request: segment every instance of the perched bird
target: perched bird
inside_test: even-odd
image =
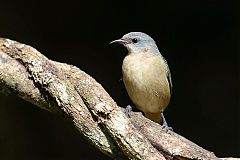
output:
[[[140,32],[131,32],[124,35],[121,39],[115,40],[110,43],[117,43],[121,44],[127,48],[128,52],[126,56],[123,61],[122,67],[123,79],[124,84],[129,96],[138,109],[144,112],[145,116],[150,119],[158,123],[161,123],[163,119],[163,125],[167,126],[166,120],[163,115],[163,112],[169,103],[171,95],[172,89],[172,84],[170,71],[168,65],[166,61],[159,51],[155,42],[151,37],[144,33]]]

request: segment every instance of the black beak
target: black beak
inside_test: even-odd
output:
[[[111,44],[115,43],[122,44],[127,44],[129,42],[123,39],[117,39],[119,40],[115,40],[109,43]]]

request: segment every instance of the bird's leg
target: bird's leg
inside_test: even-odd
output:
[[[167,122],[164,116],[163,112],[161,112],[161,117],[163,122],[162,127],[168,130],[173,130],[173,128],[168,126]]]
[[[132,107],[129,105],[128,104],[124,111],[124,114],[129,118],[130,118],[130,114],[132,111]]]

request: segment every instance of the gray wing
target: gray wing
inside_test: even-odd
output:
[[[171,96],[172,94],[172,90],[173,86],[172,82],[170,69],[168,67],[168,73],[167,77],[169,85],[170,91]]]
[[[169,85],[170,91],[170,95],[172,95],[172,90],[173,86],[171,77],[171,73],[167,62],[165,58],[161,55],[165,62],[167,66],[167,78]]]

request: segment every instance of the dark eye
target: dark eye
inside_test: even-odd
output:
[[[137,38],[133,38],[132,41],[133,43],[137,43],[138,41],[138,39]]]

